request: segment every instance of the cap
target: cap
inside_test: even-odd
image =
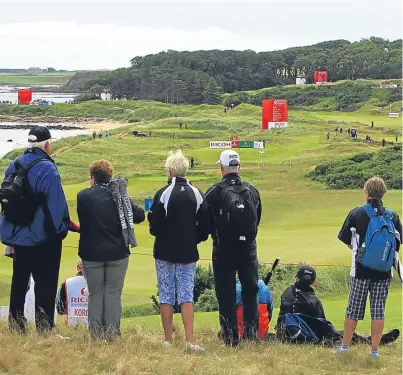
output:
[[[303,265],[298,271],[296,275],[300,280],[302,282],[309,283],[307,284],[312,285],[316,278],[316,273],[315,269],[307,265]]]
[[[33,142],[41,142],[46,141],[51,139],[51,134],[49,130],[46,126],[38,125],[31,129],[28,136],[28,141],[32,143]]]
[[[232,150],[226,150],[222,152],[220,156],[220,160],[217,161],[217,164],[220,164],[227,167],[237,166],[240,165],[240,158],[237,152]]]

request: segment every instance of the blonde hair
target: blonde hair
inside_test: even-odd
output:
[[[367,197],[376,198],[382,198],[386,194],[387,190],[384,180],[378,176],[374,176],[366,181],[364,185],[364,192],[369,196]]]
[[[188,159],[184,156],[181,150],[179,150],[175,153],[171,151],[165,163],[165,170],[170,170],[171,172],[172,177],[180,177],[185,176],[187,171],[189,167],[189,163]]]

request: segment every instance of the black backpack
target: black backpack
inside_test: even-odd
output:
[[[42,203],[42,198],[39,196],[34,194],[27,178],[27,171],[36,164],[47,159],[43,158],[39,158],[32,161],[24,168],[21,163],[20,158],[17,158],[14,162],[14,171],[2,182],[0,190],[0,201],[2,209],[2,212],[6,219],[15,225],[22,226],[29,226],[34,219],[37,209]]]
[[[250,244],[256,239],[258,218],[257,211],[258,203],[257,199],[249,187],[239,182],[235,184],[229,184],[221,185],[222,189],[220,193],[220,201],[222,205],[216,220],[217,228],[217,235],[220,243],[237,244]]]

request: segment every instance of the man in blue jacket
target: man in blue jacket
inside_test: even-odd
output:
[[[62,248],[62,241],[67,235],[70,218],[68,208],[59,173],[50,155],[51,151],[51,135],[49,129],[43,126],[37,126],[30,130],[28,138],[29,146],[19,160],[21,165],[25,167],[36,159],[43,159],[27,170],[26,179],[34,195],[33,199],[38,200],[38,205],[32,222],[27,226],[17,225],[7,219],[6,214],[0,226],[1,237],[4,244],[14,247],[13,272],[10,299],[10,311],[9,320],[10,328],[26,334],[27,328],[24,309],[26,290],[31,272],[35,283],[35,302],[36,328],[39,333],[52,330],[54,326],[55,301],[57,289]],[[6,179],[15,171],[15,162],[12,162],[5,174]]]

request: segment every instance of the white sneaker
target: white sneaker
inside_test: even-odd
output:
[[[172,342],[168,341],[164,341],[163,344],[164,346],[168,347],[172,346]]]
[[[202,346],[195,344],[188,343],[187,346],[188,350],[194,352],[205,352],[205,350]]]
[[[348,347],[347,349],[343,347],[339,346],[341,347],[338,347],[335,351],[334,350],[332,354],[335,355],[340,355],[345,354],[349,352],[349,351]]]
[[[61,340],[71,340],[71,337],[63,336],[59,334],[57,334],[56,337],[57,338]]]

